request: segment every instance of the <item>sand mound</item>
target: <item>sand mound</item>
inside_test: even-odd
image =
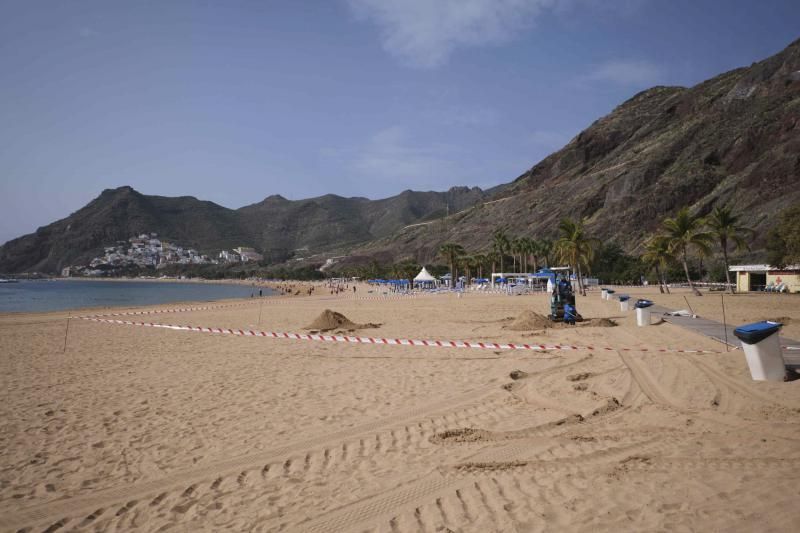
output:
[[[614,327],[618,325],[616,321],[606,318],[600,318],[598,319],[591,319],[585,321],[581,324],[587,327]]]
[[[527,310],[514,319],[506,328],[511,330],[520,331],[525,331],[550,328],[555,325],[546,316]]]
[[[323,331],[328,331],[337,329],[350,330],[373,328],[378,328],[380,324],[369,323],[363,324],[354,323],[344,315],[340,313],[326,309],[308,326],[304,329]]]

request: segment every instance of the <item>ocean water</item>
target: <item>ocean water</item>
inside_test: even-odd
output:
[[[210,301],[235,298],[250,298],[253,293],[257,298],[259,289],[248,285],[141,281],[131,282],[124,281],[59,280],[55,281],[20,281],[16,283],[0,283],[0,312],[31,312],[52,311],[91,307],[138,306],[190,301]],[[270,289],[262,288],[265,297],[274,293]]]

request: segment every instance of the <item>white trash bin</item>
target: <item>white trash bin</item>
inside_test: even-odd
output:
[[[638,299],[634,307],[636,308],[637,327],[638,326],[642,327],[651,325],[651,312],[650,308],[653,304],[653,302],[648,300]]]
[[[630,309],[630,305],[629,298],[625,297],[620,297],[620,311],[625,312],[629,311]]]
[[[601,289],[601,299],[603,299],[603,300],[607,299],[607,290],[608,289],[605,288]]]
[[[612,301],[614,298],[615,291],[609,289],[608,291],[607,289],[606,298],[607,300]]]
[[[784,381],[786,373],[785,363],[783,356],[778,333],[783,324],[776,322],[765,321],[741,326],[734,330],[735,336],[740,339],[747,363],[753,380],[760,381]]]

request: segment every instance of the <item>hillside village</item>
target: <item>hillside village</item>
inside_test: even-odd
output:
[[[104,248],[104,255],[93,258],[86,266],[77,265],[65,267],[61,272],[63,277],[78,276],[101,276],[120,270],[131,268],[153,268],[159,270],[171,265],[212,265],[257,262],[264,258],[252,248],[246,247],[235,248],[231,251],[221,250],[216,258],[212,258],[193,249],[159,239],[157,233],[151,232],[138,235]]]

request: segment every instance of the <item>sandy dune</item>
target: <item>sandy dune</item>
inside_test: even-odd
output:
[[[594,294],[577,300],[580,313],[589,318],[612,318],[619,326],[516,330],[505,327],[525,310],[548,313],[545,296],[472,295],[459,299],[449,295],[379,301],[327,295],[243,303],[235,307],[137,317],[132,320],[301,333],[325,308],[340,312],[356,324],[382,324],[354,334],[379,337],[575,345],[613,348],[569,351],[512,351],[345,344],[204,334],[71,320],[66,352],[62,353],[67,314],[0,315],[0,360],[3,392],[0,443],[0,530],[122,530],[392,531],[796,531],[792,510],[800,497],[800,383],[752,383],[741,350],[726,353],[719,343],[669,324],[637,329],[633,315]],[[786,336],[800,337],[800,304],[784,294],[725,297],[728,321],[786,317]],[[697,313],[714,319],[718,294],[688,299]],[[665,297],[642,289],[630,293],[651,296],[664,305],[681,309],[685,291]],[[708,349],[719,353],[695,354],[642,352],[644,348]]]

